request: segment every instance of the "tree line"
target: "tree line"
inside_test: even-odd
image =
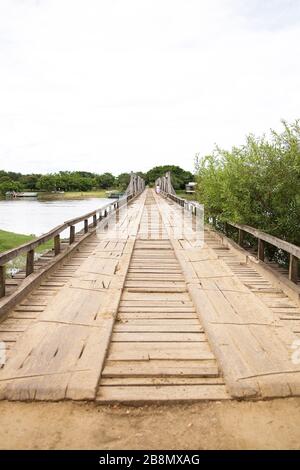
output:
[[[122,173],[116,176],[110,173],[99,174],[83,171],[61,171],[56,173],[42,174],[23,174],[15,172],[0,170],[0,193],[4,194],[11,191],[45,191],[49,192],[54,191],[80,191],[103,190],[114,189],[125,190],[129,184],[130,178],[130,173]],[[184,189],[186,183],[195,180],[192,173],[184,170],[178,166],[170,165],[164,166],[157,166],[144,173],[140,172],[136,173],[145,179],[146,184],[153,185],[156,179],[167,171],[171,171],[173,184],[176,190]]]
[[[300,119],[292,123],[282,122],[282,132],[271,131],[269,136],[264,135],[260,137],[249,135],[243,145],[227,150],[216,147],[212,153],[196,160],[197,176],[197,196],[199,201],[205,205],[205,211],[207,215],[220,223],[230,221],[250,225],[263,230],[273,235],[299,245],[300,240]]]

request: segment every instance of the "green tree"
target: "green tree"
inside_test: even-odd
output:
[[[129,173],[121,173],[117,178],[117,184],[120,190],[126,190],[129,184],[131,176]]]
[[[192,173],[188,171],[183,170],[181,167],[173,165],[165,165],[163,166],[157,166],[148,171],[145,175],[146,176],[145,180],[146,184],[153,185],[156,179],[163,175],[168,171],[171,171],[172,183],[175,190],[184,189],[186,184],[190,182],[194,181],[194,177]]]
[[[280,134],[272,130],[269,139],[265,136],[257,137],[249,134],[245,144],[239,147],[233,147],[230,152],[217,147],[213,153],[200,159],[197,164],[198,200],[205,205],[206,214],[213,216],[217,216],[219,220],[238,222],[254,226],[293,243],[300,244],[300,132],[299,121],[289,124],[283,121],[283,130]]]
[[[105,174],[98,175],[96,178],[96,183],[99,188],[104,189],[113,188],[116,182],[116,178],[110,173],[103,173]]]
[[[55,191],[57,188],[57,175],[53,174],[48,174],[46,175],[42,175],[37,184],[38,189],[46,191]]]

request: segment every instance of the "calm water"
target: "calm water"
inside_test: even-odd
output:
[[[46,232],[67,220],[84,214],[101,207],[112,201],[111,199],[93,198],[85,198],[87,199],[65,200],[50,200],[26,199],[0,200],[0,229],[28,235],[33,234],[38,236]],[[82,228],[82,224],[77,224],[78,229]]]

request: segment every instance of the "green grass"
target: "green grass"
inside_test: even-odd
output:
[[[107,196],[106,190],[97,190],[95,191],[74,191],[66,192],[62,194],[56,193],[58,194],[52,193],[39,193],[38,197],[41,199],[61,199],[70,200],[74,199],[91,198],[106,198]],[[109,191],[113,191],[115,190],[111,190]]]
[[[27,242],[33,241],[36,237],[33,235],[29,235],[19,234],[12,232],[0,230],[0,253],[17,247]],[[41,252],[46,250],[52,248],[53,242],[50,240],[36,249],[37,252]]]
[[[188,194],[184,192],[186,191],[176,191],[176,195],[181,198],[188,200],[196,200],[196,196],[195,192],[194,194]]]
[[[17,247],[36,238],[34,235],[29,235],[19,234],[12,232],[0,230],[0,253]],[[20,270],[20,269],[24,269],[26,261],[26,254],[22,254],[7,263],[7,268],[6,273],[7,277],[11,277],[12,274]],[[41,245],[35,249],[35,253],[42,253],[52,248],[53,246],[53,240],[49,240],[49,241]]]

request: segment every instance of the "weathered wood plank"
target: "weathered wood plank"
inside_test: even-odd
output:
[[[197,377],[217,377],[219,373],[218,368],[214,360],[168,360],[116,361],[108,360],[102,373],[102,377],[133,377],[158,376],[162,377],[164,376]]]
[[[195,342],[206,341],[204,334],[199,332],[182,332],[173,332],[170,330],[166,332],[144,332],[146,331],[138,332],[126,332],[123,330],[116,332],[114,332],[111,339],[112,342],[136,342],[140,343],[145,342],[179,342]]]
[[[106,403],[123,402],[128,403],[133,402],[137,403],[154,402],[194,401],[210,399],[208,400],[224,400],[230,398],[223,385],[184,385],[170,386],[166,385],[162,386],[100,386],[96,400],[102,403]]]

